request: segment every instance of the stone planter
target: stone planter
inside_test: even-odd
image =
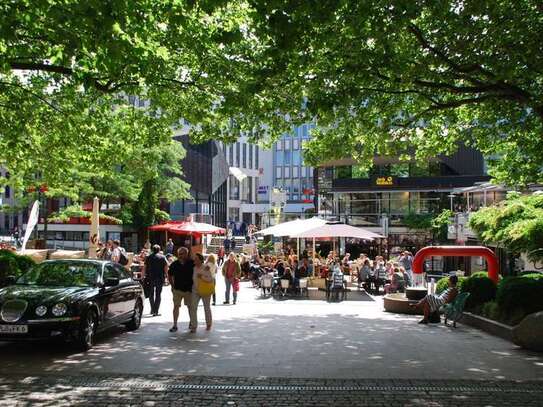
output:
[[[410,288],[406,288],[406,296],[409,300],[414,301],[418,301],[424,298],[427,294],[427,289],[424,287],[408,287]]]
[[[407,298],[405,294],[399,293],[393,294],[388,294],[383,297],[383,300],[385,311],[394,313],[407,314],[422,315],[422,310],[413,308],[409,306],[410,303],[414,303],[417,301],[412,301]]]

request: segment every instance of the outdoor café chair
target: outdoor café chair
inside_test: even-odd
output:
[[[290,281],[287,279],[281,279],[280,282],[282,291],[282,295],[284,296],[286,295],[290,285]]]
[[[308,284],[308,280],[305,278],[301,278],[299,281],[299,289],[300,295],[304,295],[307,297],[309,297]]]
[[[456,328],[456,322],[461,319],[466,301],[470,294],[469,292],[465,292],[459,294],[452,303],[445,304],[442,308],[443,313],[445,318],[444,323],[448,327],[448,320],[453,320],[453,327]]]
[[[266,294],[266,292],[269,292],[271,295],[272,287],[272,281],[274,280],[268,279],[262,279],[261,282],[262,294],[265,298]]]

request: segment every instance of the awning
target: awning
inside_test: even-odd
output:
[[[248,175],[243,172],[240,168],[236,167],[229,167],[229,173],[235,177],[239,182],[242,182]]]

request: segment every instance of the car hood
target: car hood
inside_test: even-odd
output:
[[[75,302],[89,295],[96,290],[96,288],[90,287],[46,287],[34,286],[14,285],[0,290],[0,302],[4,302],[11,299],[20,299],[25,300],[30,304],[36,305],[45,304],[52,304],[60,302]]]

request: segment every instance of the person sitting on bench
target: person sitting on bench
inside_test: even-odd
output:
[[[424,315],[423,319],[418,323],[423,324],[428,324],[430,314],[431,314],[439,310],[442,305],[453,302],[458,294],[458,290],[456,286],[459,278],[455,275],[450,275],[448,283],[449,287],[444,291],[440,294],[428,294],[421,300],[415,304],[410,304],[410,306],[419,308],[418,307],[422,308]]]

